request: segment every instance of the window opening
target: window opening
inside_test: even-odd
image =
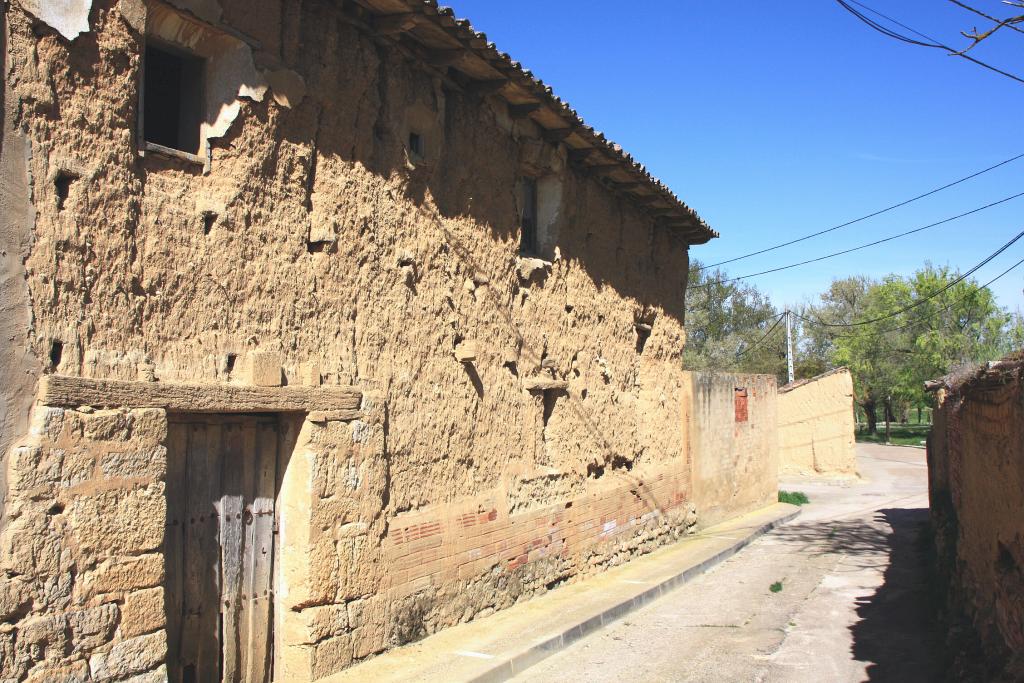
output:
[[[537,182],[535,178],[523,178],[522,183],[523,206],[520,225],[521,230],[520,253],[526,255],[534,255],[538,253],[538,222],[537,199]]]
[[[202,113],[204,59],[155,45],[148,45],[145,54],[143,137],[146,142],[192,154],[199,154]]]
[[[410,132],[409,136],[408,147],[410,152],[413,157],[422,159],[424,156],[424,149],[422,136],[415,132]]]

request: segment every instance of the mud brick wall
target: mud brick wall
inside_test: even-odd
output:
[[[774,428],[774,383],[748,378],[750,422],[734,425],[732,378],[709,404],[681,368],[688,248],[675,232],[595,171],[584,170],[529,117],[513,116],[506,99],[461,87],[447,72],[345,15],[349,2],[96,0],[59,5],[75,16],[57,16],[54,3],[9,3],[4,14],[3,220],[0,224],[0,426],[0,454],[11,491],[0,515],[3,568],[3,678],[51,680],[60,666],[87,680],[125,679],[142,670],[160,676],[163,625],[135,626],[131,608],[144,600],[159,615],[162,564],[155,520],[165,515],[160,427],[128,430],[152,459],[102,465],[118,449],[85,424],[92,412],[65,411],[60,425],[29,433],[52,410],[36,401],[42,375],[165,384],[355,386],[370,397],[358,416],[296,416],[301,424],[277,497],[279,561],[275,567],[275,675],[278,680],[306,680],[636,555],[688,531],[772,499],[775,454],[763,435]],[[185,42],[209,62],[212,106],[201,126],[206,153],[194,159],[139,148],[144,49],[149,41]],[[519,255],[523,177],[537,177],[542,259]],[[105,610],[85,636],[63,627],[79,608]],[[91,454],[95,486],[77,481],[77,454]],[[130,403],[119,414],[138,426],[159,420]],[[26,494],[25,483],[59,469],[53,484]],[[409,153],[414,132],[423,149]]]
[[[692,500],[698,512],[701,525],[710,525],[777,501],[778,487],[777,390],[775,377],[763,375],[693,372],[687,373],[688,397],[685,414],[692,464]]]
[[[953,665],[955,672],[965,668],[989,680],[1024,680],[1024,538],[1024,383],[1021,360],[1013,359],[951,382],[938,392],[938,406],[928,444],[930,504],[942,588],[946,589],[946,617],[951,628],[951,651],[965,653],[966,660]]]
[[[162,410],[84,411],[42,408],[35,412],[31,435],[11,453],[7,523],[0,539],[0,669],[2,680],[58,681],[119,680],[148,672],[154,681],[167,676],[163,666],[167,648],[163,599],[164,564],[161,551],[166,514],[163,480],[166,474],[166,418]]]
[[[781,387],[778,396],[779,446],[780,470],[785,473],[793,474],[849,477],[857,474],[852,376],[845,367],[818,376]]]

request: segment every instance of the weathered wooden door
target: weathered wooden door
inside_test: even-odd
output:
[[[174,683],[262,683],[271,681],[272,643],[272,570],[274,554],[274,504],[279,446],[278,421],[267,417],[196,415],[170,418],[168,438],[168,523],[166,537],[166,592],[170,680]]]

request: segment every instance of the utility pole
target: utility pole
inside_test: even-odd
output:
[[[792,312],[787,309],[786,314],[787,355],[788,382],[791,383],[794,381],[794,366],[793,355],[792,332]]]

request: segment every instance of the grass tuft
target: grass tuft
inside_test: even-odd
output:
[[[778,502],[787,503],[800,506],[807,504],[810,502],[809,498],[802,492],[795,491],[795,492],[780,490],[778,494]]]
[[[780,581],[776,581],[770,585],[769,590],[773,593],[780,593],[783,589],[783,583]]]

